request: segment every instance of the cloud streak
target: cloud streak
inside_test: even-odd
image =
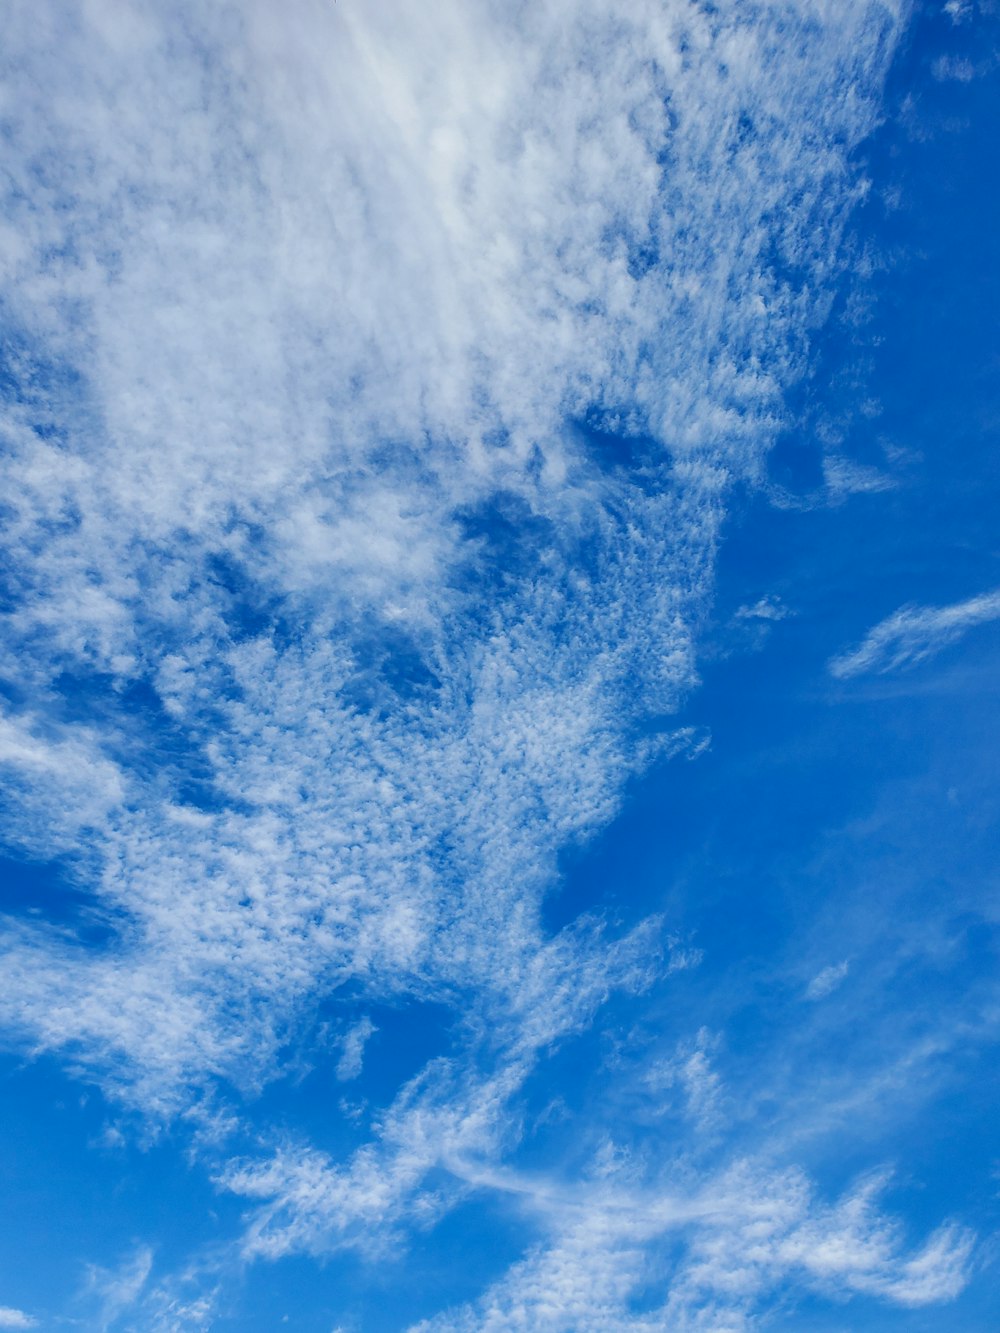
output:
[[[825,998],[841,985],[850,970],[850,965],[846,959],[837,964],[832,964],[822,969],[809,983],[806,989],[805,995],[808,1000],[817,1000]]]
[[[599,1330],[611,1327],[644,1330],[708,1328],[737,1331],[754,1327],[793,1285],[842,1299],[854,1294],[874,1295],[908,1309],[951,1298],[964,1286],[972,1245],[970,1235],[949,1224],[932,1233],[923,1247],[908,1255],[902,1248],[899,1227],[878,1208],[877,1197],[886,1182],[881,1176],[860,1181],[832,1206],[819,1204],[801,1173],[772,1171],[747,1161],[731,1168],[697,1196],[682,1198],[611,1187],[581,1203],[553,1211],[554,1239],[517,1264],[475,1305],[414,1326],[415,1331],[493,1329]],[[651,1303],[644,1292],[655,1283],[656,1262],[670,1274],[666,1301]]]
[[[850,679],[861,674],[876,673],[882,674],[915,665],[935,655],[976,627],[1000,619],[1000,590],[978,595],[960,602],[940,607],[904,606],[874,627],[857,647],[833,658],[829,664],[830,673],[837,679]]]

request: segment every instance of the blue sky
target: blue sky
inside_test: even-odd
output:
[[[14,6],[2,63],[0,713],[0,1097],[0,1328],[460,1333],[464,1330],[989,1330],[997,1328],[997,669],[1000,640],[996,170],[1000,21],[992,3],[668,3],[406,4],[60,5]]]

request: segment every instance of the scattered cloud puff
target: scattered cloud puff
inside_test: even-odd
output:
[[[86,1286],[79,1298],[79,1306],[88,1312],[88,1326],[105,1331],[115,1329],[141,1329],[150,1333],[205,1333],[215,1325],[219,1311],[220,1279],[224,1270],[233,1266],[218,1252],[205,1264],[188,1266],[162,1279],[155,1278],[152,1247],[139,1245],[113,1269],[90,1266]]]
[[[775,626],[796,614],[777,594],[767,594],[756,601],[739,606],[729,619],[724,637],[714,651],[724,657],[739,651],[749,652],[762,650],[769,640]]]
[[[92,1304],[95,1311],[96,1326],[103,1331],[114,1325],[121,1316],[133,1308],[147,1284],[153,1265],[153,1252],[149,1246],[141,1246],[114,1271],[94,1265],[88,1269],[84,1300]]]
[[[826,997],[842,983],[849,971],[849,962],[845,960],[837,964],[830,965],[821,970],[810,982],[805,993],[808,1000],[818,1000]]]
[[[20,1310],[13,1307],[0,1306],[0,1328],[7,1329],[29,1329],[37,1326],[37,1320]]]
[[[368,1016],[362,1016],[348,1031],[341,1042],[341,1055],[336,1068],[336,1077],[342,1081],[350,1081],[356,1079],[362,1071],[365,1046],[369,1038],[378,1030]]]
[[[971,60],[950,56],[942,56],[933,62],[932,68],[933,76],[940,81],[951,80],[962,82],[970,82],[980,72]],[[955,21],[961,21],[957,17]]]
[[[973,10],[973,5],[970,0],[946,0],[943,11],[948,14],[953,23],[957,25],[969,18]]]
[[[851,495],[879,493],[893,488],[896,484],[893,478],[873,467],[841,456],[827,455],[823,461],[823,475],[825,485],[832,501],[839,502]]]
[[[720,1077],[712,1065],[712,1052],[718,1041],[703,1027],[693,1041],[681,1043],[672,1058],[654,1061],[642,1080],[652,1093],[661,1095],[674,1089],[680,1091],[683,1101],[683,1113],[703,1132],[715,1127],[720,1120],[723,1091]]]
[[[749,620],[769,622],[778,622],[795,614],[784,603],[781,598],[773,594],[768,594],[751,605],[742,605],[735,613],[735,620]]]
[[[934,655],[976,626],[1000,619],[1000,591],[993,591],[943,607],[904,606],[873,628],[857,648],[831,659],[828,669],[836,679],[847,679],[870,672],[884,673],[916,664]]]

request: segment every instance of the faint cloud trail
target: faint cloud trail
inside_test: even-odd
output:
[[[935,655],[976,627],[1000,619],[1000,589],[949,605],[938,607],[904,606],[873,628],[858,647],[832,658],[829,663],[830,672],[836,679],[848,679],[871,672],[882,674],[915,665]]]

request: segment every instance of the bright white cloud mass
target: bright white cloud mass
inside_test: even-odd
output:
[[[764,1152],[679,1167],[672,1150],[621,1157],[610,1140],[579,1170],[515,1165],[523,1091],[555,1045],[585,1030],[610,996],[666,988],[698,959],[655,912],[624,925],[585,914],[553,929],[542,912],[566,856],[615,818],[630,780],[700,741],[672,716],[698,682],[696,639],[711,605],[716,551],[733,493],[755,485],[844,269],[843,227],[866,186],[853,151],[879,120],[882,83],[907,14],[882,0],[556,2],[109,4],[37,1],[6,13],[1,110],[5,170],[0,250],[9,388],[3,400],[2,838],[20,857],[55,863],[83,904],[78,919],[10,918],[3,940],[2,1021],[14,1050],[50,1054],[154,1134],[183,1127],[215,1188],[247,1205],[228,1258],[203,1262],[200,1293],[174,1296],[145,1266],[106,1326],[212,1328],[225,1264],[352,1250],[361,1262],[397,1252],[478,1191],[492,1192],[532,1218],[531,1246],[478,1296],[419,1325],[428,1329],[747,1328],[784,1286],[911,1307],[953,1297],[966,1281],[971,1234],[945,1217],[906,1234],[881,1201],[886,1179],[865,1178],[834,1197]],[[380,1027],[373,1004],[445,1006],[450,1043],[399,1085],[344,1155],[257,1117],[257,1099],[314,1043],[352,1096]],[[667,1077],[621,1076],[718,1145],[736,1117],[705,1036],[672,1055]],[[978,600],[954,613],[902,611],[831,668],[839,677],[898,664],[983,615]],[[819,970],[809,995],[832,993],[847,963]],[[317,1036],[318,1016],[342,1000],[333,1035]]]

